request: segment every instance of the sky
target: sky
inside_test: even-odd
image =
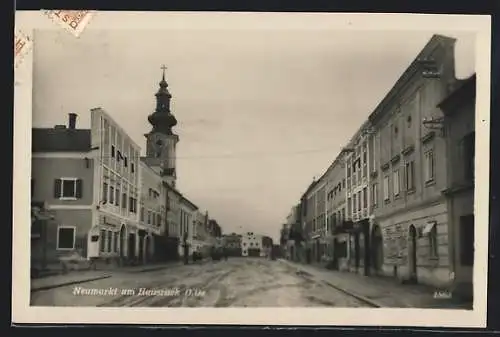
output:
[[[145,151],[145,134],[151,129],[146,117],[153,112],[163,63],[167,66],[166,77],[172,97],[172,111],[179,123],[174,129],[180,138],[177,149],[177,188],[200,208],[218,221],[225,233],[251,231],[279,239],[279,231],[288,214],[312,180],[322,174],[355,132],[386,94],[434,33],[439,33],[456,38],[456,78],[465,78],[474,72],[474,37],[473,33],[375,31],[309,30],[264,29],[258,30],[233,30],[229,28],[221,30],[209,29],[170,29],[150,31],[141,30],[88,30],[78,38],[63,30],[37,30],[34,35],[33,92],[33,127],[50,127],[67,122],[67,113],[78,113],[77,128],[88,128],[90,124],[90,108],[101,107],[113,117]]]

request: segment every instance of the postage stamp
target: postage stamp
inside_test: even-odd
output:
[[[14,51],[15,55],[14,64],[16,68],[20,63],[25,55],[31,50],[32,45],[32,41],[30,37],[22,32],[18,30],[16,30],[14,38]]]
[[[83,10],[44,10],[44,14],[73,34],[78,37],[89,22],[93,15],[95,11]]]

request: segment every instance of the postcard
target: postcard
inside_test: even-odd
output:
[[[17,11],[16,15],[15,54],[13,277],[13,322],[18,323],[240,324],[250,325],[484,327],[486,323],[489,165],[477,165],[489,161],[490,17],[474,15],[180,12],[107,12],[80,10]]]

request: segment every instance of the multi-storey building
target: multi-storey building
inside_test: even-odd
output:
[[[368,131],[369,122],[364,122],[351,139],[347,147],[342,150],[346,163],[345,168],[347,208],[346,212],[348,220],[353,221],[353,226],[349,238],[349,267],[351,271],[361,272],[367,275],[370,269],[369,226],[369,198],[368,191],[370,178],[368,174],[369,170]]]
[[[94,169],[95,174],[93,195],[97,210],[93,215],[93,222],[89,237],[88,257],[114,257],[118,256],[126,260],[134,260],[138,258],[142,258],[144,242],[151,239],[138,226],[139,219],[138,204],[140,185],[139,160],[140,148],[119,125],[114,119],[101,108],[91,109],[91,148],[96,159]]]
[[[54,218],[50,223],[44,236],[43,251],[46,261],[55,262],[60,256],[75,252],[85,258],[111,258],[134,259],[138,257],[138,215],[137,206],[139,194],[139,158],[140,148],[128,137],[126,132],[101,108],[91,109],[91,129],[76,129],[77,114],[70,114],[68,126],[59,125],[51,129],[33,128],[32,169],[32,200],[37,201],[44,201]]]
[[[327,195],[327,212],[328,254],[329,258],[332,262],[332,266],[337,269],[346,270],[348,266],[348,238],[347,229],[345,225],[346,217],[346,180],[344,154],[342,151],[328,169],[325,175],[328,187],[326,191]]]
[[[444,113],[444,125],[439,122],[435,125],[438,129],[444,126],[447,143],[448,185],[444,193],[447,197],[448,205],[448,236],[450,261],[454,284],[454,295],[460,295],[471,298],[473,287],[474,242],[474,194],[475,180],[474,176],[475,160],[475,110],[476,76],[474,75],[469,78],[460,82],[459,86],[438,105]]]
[[[317,180],[313,180],[313,181],[302,195],[300,203],[302,212],[301,217],[302,231],[304,239],[306,243],[305,256],[305,262],[310,263],[314,259],[313,252],[313,235],[315,236],[313,229],[313,224],[315,224],[314,218],[315,216],[315,198],[313,198],[312,190],[317,186],[318,182]]]
[[[222,236],[223,238],[223,244],[227,254],[230,256],[242,256],[242,234],[232,233],[231,234],[227,234]]]
[[[196,215],[198,210],[198,206],[197,206],[184,196],[181,196],[180,202],[179,213],[179,218],[180,232],[182,240],[182,243],[179,247],[179,254],[182,256],[188,255],[192,255],[193,249],[193,231],[194,231]]]
[[[140,166],[141,188],[141,197],[139,201],[140,206],[139,215],[139,230],[146,234],[144,241],[143,247],[139,247],[139,252],[142,259],[145,262],[154,258],[156,260],[164,258],[164,254],[160,251],[163,247],[160,245],[156,247],[155,243],[161,242],[159,238],[165,235],[166,229],[166,196],[167,190],[163,183],[162,177],[154,170],[141,160]],[[158,252],[154,249],[158,247]],[[158,239],[149,239],[154,237]]]
[[[321,262],[326,249],[326,197],[325,199],[326,182],[324,179],[320,179],[307,193],[307,199],[308,219],[311,224],[311,229],[309,241],[309,246],[311,249],[312,261],[317,263]]]
[[[301,236],[300,219],[299,215],[300,209],[298,205],[294,205],[287,216],[287,257],[291,260],[296,261],[299,259],[302,243]]]
[[[431,39],[376,108],[369,118],[374,146],[374,151],[378,157],[371,171],[372,180],[373,210],[372,230],[374,237],[383,237],[377,244],[374,240],[372,250],[374,256],[383,251],[383,257],[376,257],[382,273],[393,275],[400,278],[429,283],[439,286],[449,281],[448,226],[446,201],[441,192],[447,185],[446,170],[447,155],[443,135],[428,127],[432,118],[441,117],[442,113],[437,106],[449,93],[450,86],[456,81],[454,74],[454,39],[436,35]]]
[[[181,244],[181,240],[182,236],[180,226],[180,207],[182,195],[178,190],[165,181],[162,183],[166,190],[166,206],[167,216],[166,232],[164,237],[164,242],[162,250],[165,252],[165,258],[168,260],[176,260],[179,256],[179,251]]]
[[[246,256],[255,257],[266,256],[262,246],[263,240],[263,236],[255,234],[254,232],[247,232],[241,236],[241,242],[242,256]]]
[[[210,251],[211,241],[207,229],[206,220],[207,222],[207,213],[203,214],[201,211],[196,211],[194,228],[193,229],[193,250],[202,254],[205,255]]]

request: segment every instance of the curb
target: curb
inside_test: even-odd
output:
[[[337,290],[355,298],[359,300],[368,304],[373,307],[378,308],[385,307],[382,304],[350,291],[336,285],[330,282],[325,280],[321,280],[323,283]],[[303,269],[288,262],[280,259],[279,261],[299,271],[302,271],[311,274],[307,271]],[[313,274],[313,278],[315,278]]]
[[[36,292],[44,290],[48,290],[52,289],[66,286],[71,285],[84,283],[102,279],[110,278],[112,276],[110,275],[106,275],[104,276],[94,277],[81,280],[67,282],[61,283],[45,286],[43,286],[35,288],[31,288],[31,293]]]

